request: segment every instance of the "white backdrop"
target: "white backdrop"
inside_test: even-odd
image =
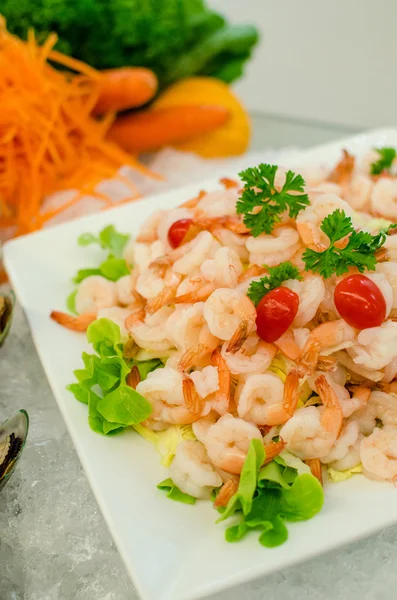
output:
[[[277,114],[314,119],[363,127],[387,125],[397,125],[397,0],[391,0],[291,0],[209,0],[210,5],[229,17],[232,21],[256,23],[262,34],[262,42],[246,72],[246,78],[235,86],[249,108]]]

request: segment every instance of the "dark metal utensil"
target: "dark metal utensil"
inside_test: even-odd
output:
[[[25,409],[20,411],[0,425],[0,490],[4,487],[12,474],[21,455],[26,442],[29,426],[29,418]]]

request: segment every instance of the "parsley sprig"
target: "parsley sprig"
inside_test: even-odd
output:
[[[278,287],[285,281],[289,279],[294,279],[301,280],[302,278],[297,267],[293,266],[288,260],[275,267],[268,267],[269,275],[262,278],[258,281],[253,281],[248,290],[247,295],[257,307],[263,296],[270,292],[272,290]]]
[[[391,147],[384,147],[382,148],[377,148],[375,149],[378,153],[380,157],[379,159],[371,164],[371,175],[380,175],[384,170],[389,171],[396,156],[396,150]]]
[[[289,217],[296,218],[300,211],[310,204],[307,194],[303,194],[305,182],[301,175],[294,173],[290,170],[286,172],[285,183],[280,191],[275,188],[275,179],[278,167],[274,165],[261,163],[257,167],[249,168],[238,174],[245,184],[241,197],[236,206],[236,213],[244,215],[244,223],[251,231],[251,236],[256,237],[263,233],[270,234],[275,224],[281,221],[281,215],[288,210]]]
[[[363,231],[355,232],[351,218],[347,216],[343,210],[337,209],[324,219],[320,227],[330,241],[329,247],[321,253],[307,247],[302,257],[305,264],[305,270],[316,272],[326,278],[334,274],[340,275],[348,271],[349,267],[356,267],[361,273],[365,270],[374,270],[376,263],[375,253],[384,243],[387,235],[382,231],[375,235]],[[349,235],[347,246],[340,248],[334,244]]]

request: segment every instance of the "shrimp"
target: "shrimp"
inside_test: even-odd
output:
[[[392,361],[397,355],[397,322],[389,321],[384,322],[381,326],[365,329],[359,332],[356,343],[351,347],[347,348],[347,351],[356,364],[364,367],[369,370],[378,370],[382,369]]]
[[[219,190],[208,193],[201,198],[196,207],[209,217],[221,217],[225,215],[236,216],[236,205],[239,195],[238,188],[235,187],[224,190]]]
[[[112,307],[99,309],[97,313],[97,318],[104,318],[108,319],[112,321],[119,326],[120,330],[121,336],[125,336],[129,333],[125,325],[126,318],[130,315],[131,311],[130,309],[117,306]]]
[[[200,418],[192,424],[192,430],[194,434],[198,440],[205,444],[207,435],[210,428],[215,424],[217,420],[217,416],[214,412],[210,412],[209,414],[205,416]]]
[[[367,277],[377,285],[384,297],[386,305],[386,318],[388,317],[393,307],[393,302],[394,294],[393,289],[391,284],[384,273],[377,271],[379,272],[373,273],[366,273],[366,277]],[[378,263],[378,265],[386,265],[389,263]]]
[[[303,460],[322,458],[328,454],[339,436],[343,421],[343,414],[337,396],[323,374],[316,380],[316,386],[324,407],[310,406],[298,409],[289,421],[280,429],[280,437],[287,443],[286,447],[290,452]]]
[[[255,334],[251,334],[243,344],[240,350],[233,354],[227,352],[228,342],[225,342],[222,347],[222,355],[228,368],[233,375],[250,374],[255,374],[264,373],[269,367],[277,351],[277,347],[273,344],[270,344],[263,341]]]
[[[224,288],[219,288],[213,292],[204,304],[203,313],[205,319],[212,334],[222,340],[229,340],[228,351],[235,352],[239,350],[248,336],[256,330],[256,310],[254,305],[250,299],[242,293],[232,289]]]
[[[316,199],[312,203],[299,213],[296,219],[296,226],[300,237],[306,246],[314,245],[318,246],[329,245],[329,240],[321,230],[320,226],[324,218],[337,209],[343,210],[347,216],[353,217],[353,211],[347,202],[333,194],[323,194]]]
[[[354,443],[348,447],[345,455],[340,459],[328,464],[329,467],[338,471],[343,471],[351,469],[361,464],[360,453],[360,446],[361,442],[364,437],[361,433],[359,433],[355,443]]]
[[[122,277],[115,282],[117,293],[118,303],[124,306],[134,305],[138,306],[140,303],[134,291],[134,281],[131,274]]]
[[[397,220],[397,180],[394,178],[388,178],[382,177],[374,184],[370,200],[371,211],[376,214],[388,219]]]
[[[222,479],[211,464],[204,446],[201,442],[192,440],[183,440],[177,447],[175,455],[170,467],[169,472],[171,478],[175,485],[184,493],[196,498],[209,499],[214,488],[219,488],[222,484]]]
[[[320,351],[324,354],[331,354],[338,350],[351,346],[356,339],[356,330],[350,326],[342,319],[340,320],[324,323],[313,329],[306,343],[299,361],[300,368],[307,374],[312,374],[318,361]]]
[[[391,261],[397,261],[397,235],[386,235],[386,240],[383,247],[384,248],[388,251],[389,255]]]
[[[291,371],[287,376],[285,384],[274,374],[270,372],[257,375],[249,375],[244,382],[239,385],[236,391],[237,408],[239,417],[246,419],[258,425],[281,425],[290,419],[294,415],[299,398],[299,379],[296,371]]]
[[[215,282],[209,282],[199,270],[194,270],[191,275],[183,280],[178,287],[174,299],[174,304],[186,304],[205,301],[215,290],[217,286]]]
[[[165,249],[164,245],[159,239],[151,243],[143,243],[135,242],[135,243],[131,252],[132,256],[130,263],[134,265],[141,273],[145,271],[153,261],[164,255]]]
[[[325,294],[325,287],[323,278],[318,275],[311,274],[307,274],[302,281],[294,279],[289,279],[282,284],[296,293],[299,297],[299,306],[298,311],[291,327],[302,327],[312,320],[316,314],[320,304],[324,300]]]
[[[349,421],[342,430],[340,435],[333,445],[330,451],[320,459],[323,464],[327,464],[344,459],[354,445],[355,445],[360,433],[358,424],[354,421]]]
[[[263,234],[257,237],[247,237],[246,246],[249,252],[250,263],[260,266],[264,264],[271,267],[288,260],[293,257],[300,247],[299,236],[296,230],[291,227],[285,226],[275,228],[271,235]]]
[[[199,340],[202,329],[207,325],[203,315],[203,309],[204,303],[198,301],[196,304],[185,306],[178,306],[173,314],[172,313],[165,325],[165,329],[167,336],[173,343],[177,349],[184,352],[197,344]],[[217,337],[209,344],[215,348],[218,343]]]
[[[350,417],[353,413],[359,410],[365,406],[370,396],[371,391],[368,387],[358,386],[359,385],[352,386],[353,395],[351,397],[349,392],[346,388],[343,382],[345,378],[341,379],[341,383],[337,383],[332,375],[325,373],[324,375],[326,378],[329,385],[330,385],[337,396],[342,409],[343,417],[346,418]],[[308,385],[317,393],[316,383],[319,373],[318,373],[313,376],[308,378]]]
[[[85,332],[90,324],[97,319],[96,313],[83,313],[77,316],[72,316],[66,313],[59,311],[51,311],[50,318],[60,325],[73,331],[80,332]]]
[[[164,256],[159,258],[151,263],[150,267],[154,267],[162,265],[172,266],[173,271],[182,275],[187,275],[200,266],[204,260],[213,254],[221,245],[216,241],[212,234],[207,231],[201,231],[197,236],[190,241],[176,248]]]
[[[349,371],[353,376],[354,380],[359,381],[363,379],[373,382],[377,382],[382,380],[384,376],[384,372],[377,370],[371,370],[364,367],[356,364],[347,352],[348,351],[341,351],[333,353],[336,360]]]
[[[75,298],[75,307],[78,314],[97,312],[98,309],[111,307],[117,305],[118,300],[116,284],[113,282],[99,275],[94,275],[86,278],[79,284]]]
[[[375,390],[371,392],[368,400],[363,408],[355,413],[352,418],[358,425],[361,433],[368,436],[374,429],[379,421],[385,426],[390,425],[397,426],[397,396],[394,394],[390,394],[380,391]]]
[[[221,507],[226,507],[229,501],[233,495],[237,492],[239,484],[239,480],[238,476],[229,474],[218,469],[218,472],[220,475],[224,484],[217,495],[213,505],[215,509]]]
[[[158,297],[161,294],[165,287],[165,282],[163,278],[154,272],[147,269],[138,275],[136,283],[136,290],[144,299],[151,300]]]
[[[397,309],[397,262],[383,262],[381,263],[377,263],[376,268],[376,273],[380,273],[383,274],[391,287],[392,291],[392,296],[391,309]]]
[[[180,207],[175,209],[167,211],[161,216],[157,225],[157,236],[167,250],[170,250],[171,246],[169,244],[168,237],[168,233],[171,226],[176,222],[183,219],[192,219],[194,214],[192,210],[186,208]]]
[[[220,227],[218,228],[214,228],[212,232],[214,236],[222,245],[227,247],[235,252],[239,257],[241,261],[248,262],[249,253],[246,247],[246,236],[235,233],[226,228]]]
[[[209,428],[205,438],[204,444],[211,460],[216,467],[229,473],[238,474],[241,472],[252,439],[257,439],[262,440],[261,434],[258,428],[254,425],[240,418],[233,417],[231,414],[225,414],[213,425]]]
[[[140,228],[140,232],[136,239],[137,243],[151,243],[157,240],[157,229],[160,222],[166,213],[164,210],[157,210],[149,215],[142,224]],[[135,264],[132,260],[129,264]]]
[[[190,424],[199,418],[199,415],[192,411],[187,407],[183,388],[184,375],[178,371],[167,366],[162,369],[158,369],[149,373],[146,379],[137,384],[136,391],[143,396],[151,403],[153,411],[148,420],[150,424],[156,423],[173,424]]]
[[[173,272],[171,269],[168,269],[165,274],[163,282],[164,282],[164,286],[162,290],[147,303],[146,308],[147,313],[152,314],[159,310],[164,306],[171,304],[175,301],[176,294],[182,278],[182,276]]]
[[[166,332],[166,322],[174,310],[169,307],[164,307],[152,315],[147,315],[142,320],[142,313],[138,313],[137,317],[131,325],[126,319],[126,326],[131,336],[140,347],[148,350],[161,351],[166,351],[172,348],[173,344],[168,338]]]
[[[190,373],[190,377],[194,384],[197,392],[201,398],[205,398],[210,395],[219,390],[219,377],[217,368],[211,365],[204,367],[201,371],[197,370]]]
[[[235,251],[225,247],[221,247],[215,252],[214,257],[208,259],[203,262],[200,269],[206,280],[210,282],[214,282],[219,287],[228,287],[233,288],[238,284],[238,279],[242,272],[242,266],[239,256],[234,252]]]
[[[355,165],[355,157],[348,152],[347,150],[343,149],[342,152],[342,157],[334,168],[328,176],[327,180],[331,182],[336,183],[340,185],[345,186],[350,182],[354,169]]]
[[[345,191],[344,197],[353,209],[363,211],[367,211],[369,208],[371,194],[373,187],[373,182],[368,175],[362,173],[358,173],[353,176],[349,186]]]
[[[372,479],[393,481],[397,475],[397,426],[393,425],[389,425],[381,429],[377,428],[366,438],[361,441],[360,448],[360,456],[363,467],[363,473],[368,477]]]

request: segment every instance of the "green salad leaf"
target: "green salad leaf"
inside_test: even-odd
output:
[[[84,233],[79,236],[78,241],[78,245],[85,246],[93,244],[98,244],[102,249],[107,250],[115,257],[119,258],[122,257],[123,251],[130,238],[128,234],[119,233],[113,225],[108,225],[96,236],[91,233]]]
[[[384,170],[389,172],[393,162],[396,157],[396,149],[392,147],[384,147],[382,148],[375,148],[376,151],[379,155],[379,159],[371,164],[371,175],[380,175]]]
[[[252,440],[242,472],[239,486],[237,492],[230,500],[225,510],[217,522],[227,519],[233,515],[240,517],[239,521],[227,528],[225,534],[226,541],[235,542],[240,540],[251,530],[259,531],[259,542],[266,547],[273,547],[284,543],[288,537],[288,530],[284,522],[306,520],[312,518],[322,509],[324,497],[322,486],[311,473],[298,473],[297,469],[288,466],[282,458],[273,461],[261,468],[264,460],[264,451],[260,440]]]
[[[154,360],[141,362],[123,357],[123,346],[119,326],[108,319],[99,319],[90,324],[87,330],[87,340],[93,347],[95,354],[82,353],[83,368],[74,371],[77,382],[70,384],[68,389],[78,401],[88,405],[89,423],[92,430],[105,435],[119,433],[127,427],[139,424],[150,416],[152,409],[150,403],[135,390],[126,384],[126,378],[135,364],[138,366],[142,380],[146,378],[149,372],[164,365],[160,360]]]
[[[71,292],[67,298],[66,303],[68,310],[73,314],[77,315],[77,313],[75,303],[76,298],[77,290],[75,290]]]
[[[196,498],[180,491],[180,490],[173,482],[171,478],[168,478],[158,484],[157,488],[166,492],[166,496],[172,500],[192,505],[196,503]]]

